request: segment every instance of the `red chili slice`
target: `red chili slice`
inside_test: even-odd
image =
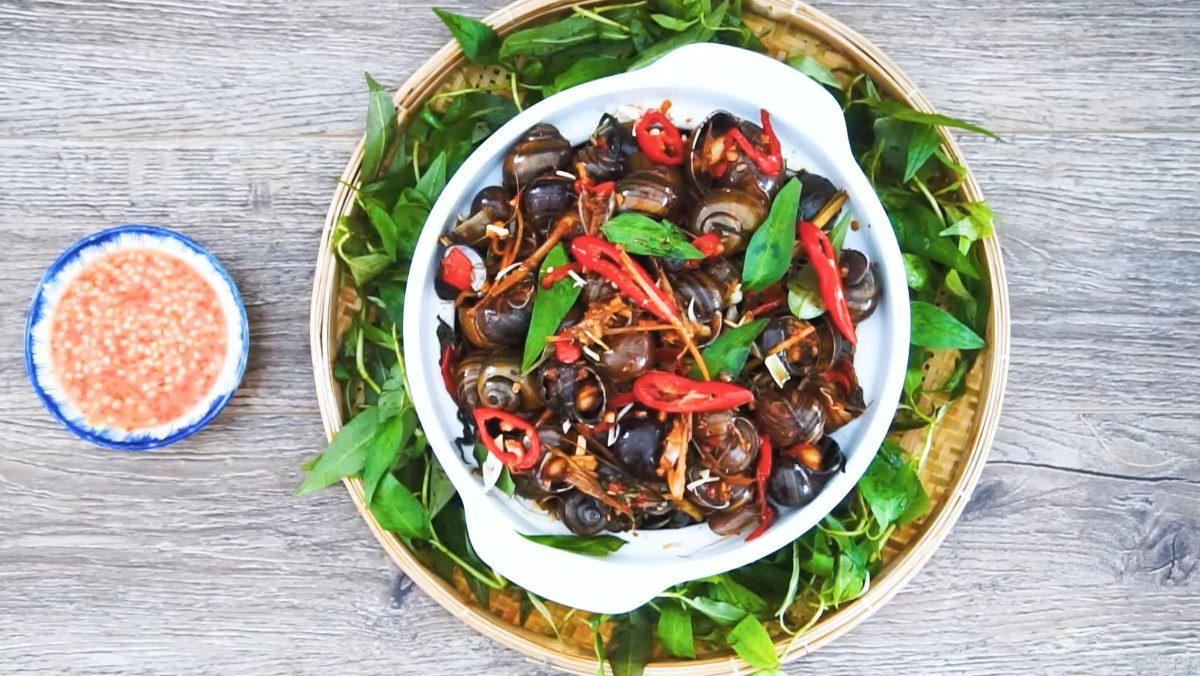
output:
[[[798,224],[798,232],[800,240],[817,277],[819,290],[832,322],[851,344],[857,344],[855,327],[849,311],[846,299],[837,256],[828,238],[823,231],[811,222],[803,221]]]
[[[733,384],[719,381],[697,381],[664,371],[653,371],[641,375],[634,383],[632,391],[635,399],[644,406],[669,413],[690,413],[732,409],[754,401],[750,390]]]
[[[683,160],[684,141],[681,132],[662,111],[655,109],[646,112],[635,126],[636,138],[640,150],[650,159],[659,164],[674,166],[681,164]]]
[[[450,247],[446,252],[441,261],[441,279],[448,284],[462,291],[470,291],[473,287],[474,265],[470,258],[457,247]]]
[[[723,250],[720,237],[715,233],[708,233],[695,237],[692,241],[692,245],[700,251],[706,258],[715,256],[720,254]]]
[[[759,453],[755,477],[756,495],[759,511],[759,525],[746,538],[747,542],[755,539],[765,533],[772,523],[775,517],[775,511],[767,502],[766,494],[768,482],[771,474],[773,463],[773,452],[770,440],[765,434],[760,434],[760,440]]]
[[[486,449],[513,471],[522,471],[532,468],[541,457],[540,441],[533,424],[514,414],[495,408],[480,407],[473,410],[473,416],[477,427],[479,440]],[[502,435],[519,432],[526,438],[520,444],[524,450],[520,453],[514,453],[507,448],[507,443],[502,448],[489,426],[493,422],[497,424]]]

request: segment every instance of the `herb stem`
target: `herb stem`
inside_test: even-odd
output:
[[[612,27],[621,31],[626,34],[630,33],[630,28],[620,23],[606,17],[598,13],[585,8],[579,5],[576,5],[571,8],[575,14],[592,20],[598,23]]]
[[[371,377],[365,368],[364,357],[364,333],[360,326],[357,332],[356,353],[356,365],[360,376],[369,387],[377,394],[381,393],[382,389]]]
[[[463,569],[465,573],[469,574],[484,585],[492,589],[499,590],[504,588],[506,583],[498,576],[489,576],[479,571],[448,548],[436,536],[434,532],[434,537],[428,541],[436,549],[444,554]]]

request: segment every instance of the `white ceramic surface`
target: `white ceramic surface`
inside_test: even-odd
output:
[[[543,597],[591,612],[617,613],[632,610],[674,584],[738,568],[783,547],[812,527],[850,491],[870,462],[885,435],[900,396],[909,339],[908,295],[899,248],[882,206],[852,157],[840,108],[823,88],[802,74],[766,56],[726,46],[707,44],[682,47],[643,69],[575,87],[528,108],[487,139],[456,172],[434,206],[417,245],[408,283],[403,332],[409,379],[420,419],[433,449],[464,502],[469,535],[478,555],[501,575]],[[463,461],[454,439],[461,433],[454,402],[441,382],[436,315],[452,322],[452,307],[438,298],[432,286],[440,250],[437,239],[467,213],[472,198],[481,187],[500,183],[500,166],[506,150],[528,127],[543,121],[555,125],[573,143],[585,141],[604,111],[629,119],[670,99],[670,117],[681,126],[691,127],[717,108],[757,121],[761,107],[769,110],[790,169],[805,168],[825,176],[850,194],[849,207],[861,228],[850,232],[845,245],[863,251],[875,265],[883,286],[882,302],[873,316],[858,327],[859,342],[854,362],[868,407],[865,414],[833,435],[847,455],[846,470],[830,481],[810,505],[783,513],[765,534],[749,543],[741,535],[722,539],[703,524],[681,529],[620,534],[629,544],[605,558],[573,554],[532,543],[518,534],[567,533],[563,524],[523,501],[510,499],[495,489],[485,493],[480,474]]]

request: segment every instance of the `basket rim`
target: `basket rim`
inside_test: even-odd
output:
[[[791,661],[821,647],[858,625],[886,603],[927,563],[958,520],[981,474],[997,429],[1009,363],[1010,323],[1006,276],[998,240],[995,236],[983,241],[983,258],[991,286],[991,308],[977,410],[956,481],[913,538],[872,583],[870,591],[823,620],[781,654],[782,661]],[[366,507],[360,479],[347,477],[344,481],[355,507],[381,545],[403,572],[448,612],[477,631],[535,660],[578,673],[595,673],[596,658],[565,648],[558,640],[508,622],[464,600],[451,584],[429,570],[389,532],[382,529]],[[329,207],[320,241],[310,309],[310,346],[319,408],[327,438],[332,438],[342,424],[338,398],[330,371],[330,357],[335,336],[338,264],[331,252],[332,232],[339,218],[350,213],[353,206],[350,187],[356,183],[364,145],[361,138],[344,169]],[[799,0],[747,0],[744,9],[776,22],[785,21],[823,42],[873,78],[886,93],[922,111],[934,112],[933,106],[906,74],[876,46],[848,26]],[[452,39],[425,61],[392,95],[402,120],[445,82],[445,78],[469,62]],[[503,34],[576,5],[599,4],[607,0],[516,0],[482,19]],[[695,660],[659,660],[646,665],[647,674],[749,673],[754,670],[732,654]],[[983,200],[983,193],[952,135],[944,128],[938,128],[949,157],[966,169],[962,190],[971,200]],[[791,641],[787,637],[776,642],[777,651],[785,650]]]

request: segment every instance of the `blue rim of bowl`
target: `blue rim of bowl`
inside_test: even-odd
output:
[[[128,451],[145,451],[169,445],[193,435],[209,424],[225,407],[236,392],[244,375],[249,349],[249,328],[243,300],[236,285],[228,272],[213,255],[193,240],[177,232],[157,226],[130,224],[109,228],[89,235],[77,241],[60,254],[44,273],[34,293],[27,316],[24,343],[26,373],[35,392],[48,412],[67,430],[84,441],[113,450]],[[121,440],[109,438],[101,431],[79,424],[66,416],[59,405],[46,391],[39,379],[33,352],[33,328],[46,310],[45,286],[56,278],[64,266],[76,259],[85,249],[102,244],[124,234],[138,234],[174,240],[208,261],[226,285],[238,310],[242,347],[238,360],[233,386],[214,399],[203,416],[193,424],[178,429],[163,437],[135,436]]]

